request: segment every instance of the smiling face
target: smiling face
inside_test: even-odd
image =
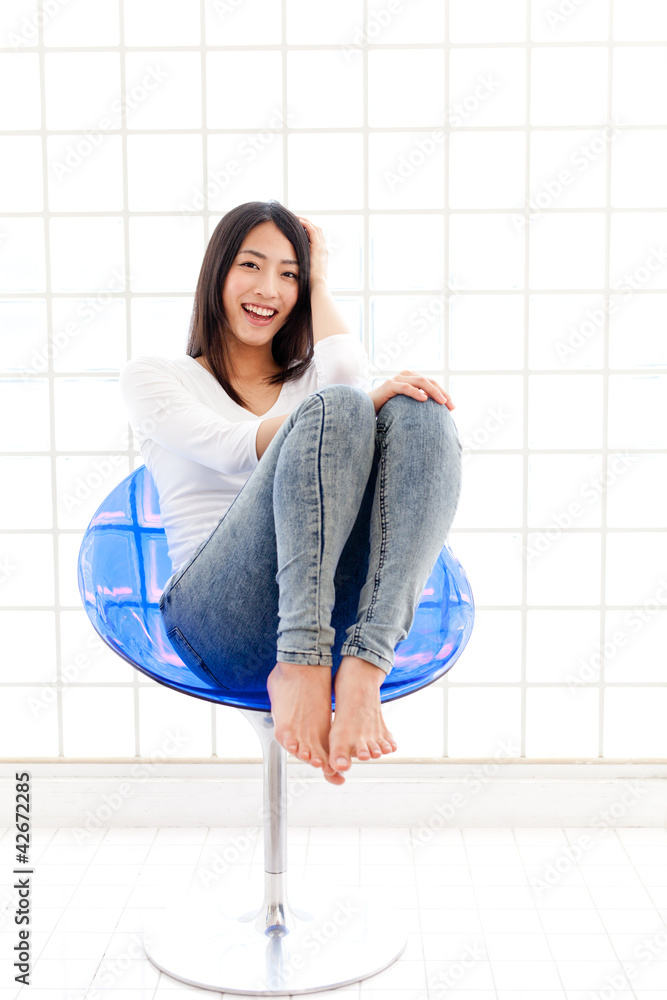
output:
[[[293,246],[273,222],[266,221],[249,230],[242,242],[241,247],[226,276],[223,288],[223,305],[228,321],[237,340],[250,346],[261,346],[270,343],[277,331],[284,325],[297,301],[299,289],[298,275],[299,271]],[[254,306],[257,311],[251,312],[249,308]]]

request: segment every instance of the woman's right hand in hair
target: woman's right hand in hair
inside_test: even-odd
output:
[[[374,403],[376,415],[387,400],[393,396],[400,394],[408,395],[418,400],[423,401],[430,397],[442,405],[446,405],[451,411],[455,406],[448,393],[435,380],[428,378],[410,370],[404,370],[397,375],[371,390],[368,393]]]

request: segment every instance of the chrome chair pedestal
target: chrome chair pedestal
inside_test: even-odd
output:
[[[222,688],[213,679],[195,675],[168,641],[158,603],[173,569],[162,522],[157,490],[146,465],[141,465],[116,485],[96,510],[82,539],[78,562],[78,584],[83,606],[96,632],[115,653],[153,681],[193,698],[241,709],[261,737],[264,763],[264,892],[250,880],[245,886],[214,885],[175,903],[145,931],[145,952],[156,966],[179,981],[228,993],[264,996],[309,993],[357,982],[385,969],[403,952],[407,936],[396,915],[358,891],[289,882],[289,904],[286,881],[286,753],[275,740],[268,691]],[[445,543],[420,599],[409,635],[397,648],[394,666],[381,688],[382,703],[404,697],[436,681],[456,663],[469,639],[474,623],[474,600],[465,570]],[[249,898],[256,887],[258,904],[249,910]]]
[[[248,910],[249,886],[221,886],[192,892],[183,900],[171,906],[144,930],[144,948],[149,959],[165,973],[186,983],[223,992],[262,996],[295,995],[341,987],[379,973],[401,955],[407,943],[407,932],[399,913],[388,911],[385,902],[373,899],[355,887],[336,887],[290,881],[290,901],[287,896],[287,849],[286,752],[275,739],[272,715],[264,711],[241,709],[259,735],[263,754],[264,887],[262,904]],[[331,858],[335,864],[335,846]]]

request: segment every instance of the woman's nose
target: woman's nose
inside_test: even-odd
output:
[[[277,282],[274,276],[270,275],[263,275],[261,279],[256,282],[256,292],[260,294],[263,298],[269,301],[277,297]]]

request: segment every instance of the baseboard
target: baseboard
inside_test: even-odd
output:
[[[295,826],[398,826],[422,830],[425,841],[429,831],[445,827],[667,827],[667,760],[625,760],[541,761],[522,759],[429,760],[354,762],[344,786],[331,786],[311,767],[290,758],[287,764],[288,824]],[[0,762],[0,824],[14,827],[14,774],[26,770],[31,776],[31,821],[34,826],[68,826],[86,829],[129,826],[262,826],[262,764],[256,761],[192,760],[25,760]]]

